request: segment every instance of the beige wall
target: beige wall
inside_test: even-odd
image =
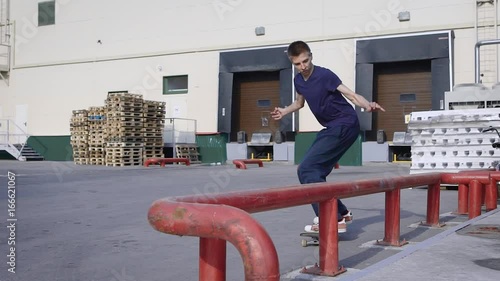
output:
[[[285,45],[294,40],[300,39],[310,42],[316,64],[331,68],[349,87],[354,88],[355,40],[375,36],[389,36],[409,33],[454,30],[455,34],[454,83],[474,82],[474,0],[424,0],[420,1],[400,0],[331,1],[263,0],[205,0],[175,1],[153,0],[137,1],[115,0],[56,0],[56,25],[36,27],[37,6],[38,0],[12,1],[11,17],[15,22],[15,54],[10,86],[0,83],[0,104],[2,117],[14,118],[16,105],[28,104],[29,134],[50,135],[69,134],[69,117],[72,109],[81,109],[93,105],[103,105],[108,91],[127,90],[143,94],[146,99],[167,101],[167,116],[171,117],[174,107],[179,110],[180,117],[198,119],[198,132],[213,132],[217,130],[218,73],[220,51]],[[183,95],[165,96],[161,94],[162,76],[187,74],[189,78],[189,92]],[[308,110],[302,110],[300,120],[300,130],[316,130],[321,128]],[[397,13],[401,11],[411,11],[410,22],[398,22]],[[266,36],[255,36],[254,28],[263,25],[266,29]]]
[[[72,110],[79,109],[86,109],[90,106],[103,106],[107,95],[108,91],[126,90],[143,95],[144,99],[162,101],[167,103],[166,117],[174,117],[173,108],[179,109],[176,117],[194,119],[198,120],[198,126],[202,131],[209,130],[213,131],[216,126],[216,117],[208,118],[206,112],[217,112],[218,82],[218,53],[212,52],[207,53],[159,57],[91,63],[69,64],[47,67],[25,68],[14,71],[10,81],[6,103],[13,105],[3,109],[3,117],[15,119],[15,104],[28,104],[28,124],[29,133],[33,135],[60,135],[69,134],[69,120]],[[185,75],[189,77],[189,93],[176,95],[162,95],[162,76]]]

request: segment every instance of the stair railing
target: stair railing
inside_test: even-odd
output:
[[[24,130],[13,121],[9,119],[0,119],[0,143],[9,146],[13,150],[15,150],[17,155],[13,155],[16,159],[21,160],[23,150],[27,143],[29,136]],[[19,144],[19,148],[15,146]]]

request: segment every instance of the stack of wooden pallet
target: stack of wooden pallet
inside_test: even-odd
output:
[[[141,165],[146,158],[163,158],[163,131],[165,119],[165,102],[143,100],[142,95],[124,93],[109,93],[105,102],[105,107],[91,107],[87,110],[74,110],[70,121],[71,143],[73,150],[73,156],[75,164],[83,164],[117,166]]]
[[[107,110],[106,143],[106,166],[119,166],[142,165],[143,143],[143,99],[141,95],[125,93],[110,93],[105,101]]]
[[[199,156],[200,154],[198,150],[198,146],[195,144],[181,144],[175,146],[176,152],[176,157],[181,158],[186,158],[190,160],[190,163],[201,163]]]
[[[89,133],[88,137],[89,151],[89,159],[88,164],[93,165],[104,165],[104,160],[105,150],[104,152],[105,136],[106,136],[104,130],[106,123],[106,108],[101,106],[96,106],[94,107],[89,107],[88,116],[88,123]]]
[[[145,100],[143,110],[144,123],[142,131],[144,139],[144,146],[143,157],[144,159],[151,158],[160,158],[164,157],[163,148],[164,144],[163,137],[163,133],[165,117],[165,102],[151,101]]]
[[[73,157],[75,164],[79,164],[83,165],[87,164],[89,158],[88,135],[89,137],[88,124],[88,110],[73,110],[70,122],[70,127],[71,137],[70,142],[73,148]]]

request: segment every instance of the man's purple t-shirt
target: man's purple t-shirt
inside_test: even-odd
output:
[[[312,112],[320,124],[325,127],[331,127],[341,125],[354,126],[358,126],[358,118],[356,112],[353,107],[343,96],[337,89],[342,82],[338,76],[330,70],[319,66],[315,65],[312,73],[306,82],[301,74],[296,75],[294,79],[294,84],[297,92],[303,96],[307,102]]]

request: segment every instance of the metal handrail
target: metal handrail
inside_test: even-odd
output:
[[[480,83],[480,48],[481,46],[492,45],[496,45],[500,44],[500,39],[495,39],[491,40],[486,40],[478,41],[475,45],[475,83]]]
[[[6,122],[7,126],[6,131],[0,130],[0,137],[4,136],[6,140],[6,144],[17,151],[18,152],[17,157],[15,154],[14,157],[19,160],[22,156],[22,152],[24,148],[27,144],[27,139],[31,136],[27,133],[19,126],[13,121],[9,119],[0,119],[0,123]],[[26,141],[18,142],[11,141],[14,139],[18,140],[22,138],[26,140]],[[21,148],[19,149],[14,145],[16,144],[20,144]],[[10,131],[16,130],[16,128],[19,133],[13,133]]]
[[[168,234],[194,236],[200,237],[199,280],[225,281],[226,240],[235,246],[242,257],[245,268],[245,281],[259,280],[274,281],[279,280],[279,264],[275,247],[266,231],[249,213],[267,211],[319,202],[321,221],[319,235],[320,245],[328,245],[320,247],[319,265],[302,271],[308,273],[335,276],[346,270],[338,264],[338,248],[337,199],[385,192],[386,196],[384,240],[376,243],[393,246],[402,246],[408,242],[400,241],[400,193],[401,189],[428,185],[427,202],[427,215],[424,225],[439,226],[440,187],[441,183],[458,183],[462,189],[459,192],[459,209],[464,200],[469,202],[469,219],[480,215],[483,187],[487,210],[495,209],[498,196],[496,185],[500,177],[500,173],[489,170],[452,174],[438,173],[414,175],[336,183],[320,183],[242,192],[233,192],[208,196],[202,195],[164,198],[154,202],[148,212],[148,220],[154,229]]]

